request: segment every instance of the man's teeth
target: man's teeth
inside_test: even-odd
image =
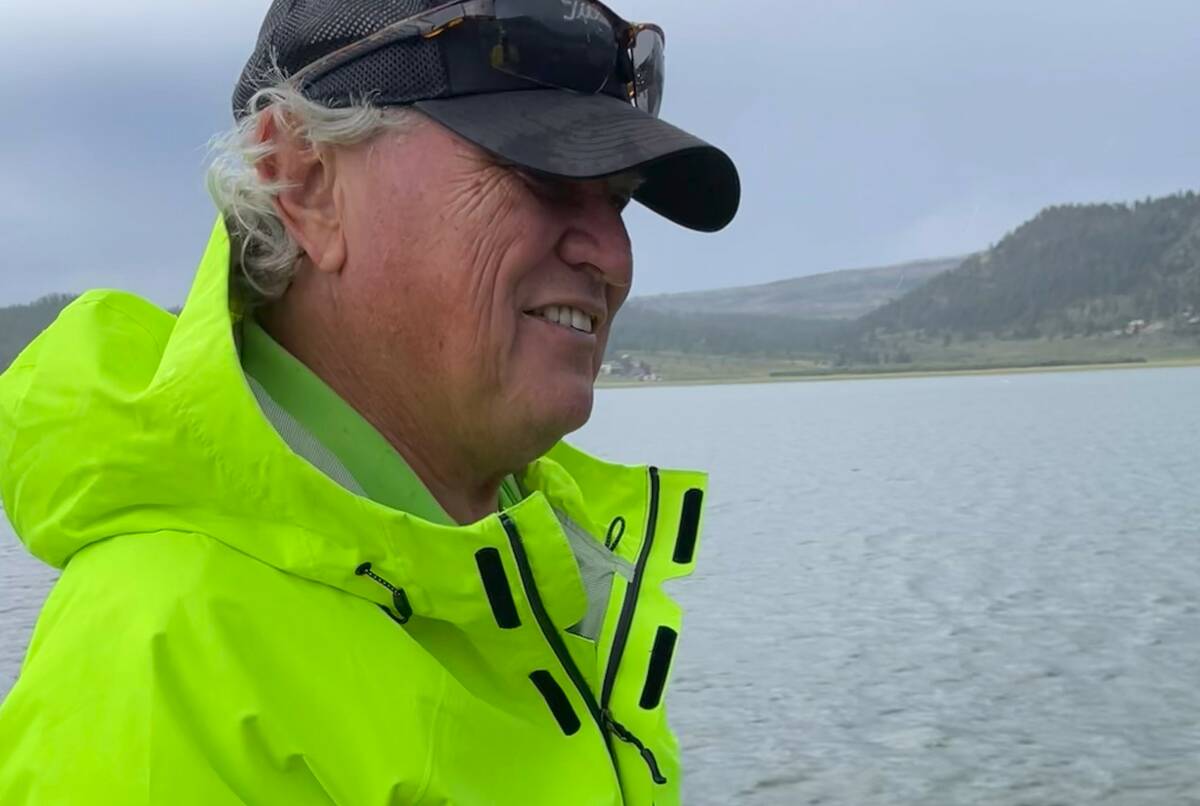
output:
[[[568,306],[547,306],[532,313],[552,323],[570,327],[578,331],[589,334],[593,333],[595,324],[591,316],[579,309]]]

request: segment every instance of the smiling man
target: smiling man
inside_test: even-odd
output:
[[[0,492],[18,534],[34,554],[64,572],[46,604],[18,682],[0,710],[0,802],[7,804],[677,804],[681,762],[662,705],[680,629],[680,612],[661,584],[693,570],[705,480],[699,473],[604,463],[561,442],[591,416],[594,384],[614,318],[630,291],[633,265],[622,210],[632,199],[689,228],[713,232],[729,223],[738,207],[738,173],[723,152],[659,120],[665,39],[657,26],[632,24],[591,0],[471,0],[443,5],[420,1],[275,0],[234,96],[235,129],[220,140],[209,183],[221,214],[186,306],[178,318],[124,293],[95,291],[79,299],[0,378]]]

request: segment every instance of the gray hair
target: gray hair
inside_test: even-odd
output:
[[[278,300],[292,283],[303,251],[275,212],[274,200],[289,184],[262,180],[257,171],[258,163],[276,153],[278,144],[258,142],[257,131],[261,115],[275,115],[277,123],[316,149],[362,144],[386,132],[407,133],[424,117],[413,109],[372,107],[367,99],[345,108],[331,108],[310,101],[280,75],[267,86],[255,93],[246,106],[251,110],[234,128],[213,138],[210,144],[211,161],[206,180],[207,189],[225,221],[234,247],[232,284],[239,302],[250,308]]]

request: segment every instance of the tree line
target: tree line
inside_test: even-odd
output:
[[[679,313],[650,310],[634,302],[620,311],[615,321],[608,351],[610,355],[631,351],[650,352],[667,352],[702,355],[749,356],[796,359],[821,357],[836,349],[849,332],[852,323],[846,320],[801,319],[775,315],[740,314]]]
[[[1068,205],[1049,208],[1004,238],[991,249],[967,259],[959,269],[939,275],[925,285],[861,318],[858,334],[918,331],[945,337],[1027,338],[1089,336],[1126,327],[1131,320],[1169,321],[1200,309],[1200,196],[1191,192],[1132,204]]]
[[[1190,192],[1128,204],[1065,205],[1048,208],[989,248],[857,320],[797,318],[779,315],[664,312],[632,302],[617,316],[608,352],[660,352],[821,360],[836,364],[905,363],[911,359],[900,335],[910,334],[927,343],[999,339],[1034,339],[1096,336],[1120,330],[1137,321],[1156,321],[1191,338],[1200,333],[1200,195]],[[31,304],[0,309],[0,368],[4,367],[73,297],[56,294]]]
[[[64,307],[74,299],[72,295],[57,294],[44,297],[32,303],[0,309],[0,371],[5,370],[34,337],[51,324]]]

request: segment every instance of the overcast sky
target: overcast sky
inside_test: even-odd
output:
[[[638,265],[637,294],[748,284],[836,269],[963,253],[985,247],[1048,204],[1133,199],[1200,187],[1200,3],[1195,0],[749,0],[734,4],[683,0],[617,0],[616,8],[630,18],[660,21],[668,32],[668,87],[663,116],[727,149],[742,168],[745,200],[738,221],[721,235],[701,235],[676,228],[637,208],[629,216]],[[202,185],[206,141],[230,123],[229,95],[268,4],[262,0],[131,0],[35,2],[6,0],[0,34],[0,235],[3,239],[0,305],[29,300],[46,293],[103,286],[130,289],[165,305],[182,302],[214,215]]]

